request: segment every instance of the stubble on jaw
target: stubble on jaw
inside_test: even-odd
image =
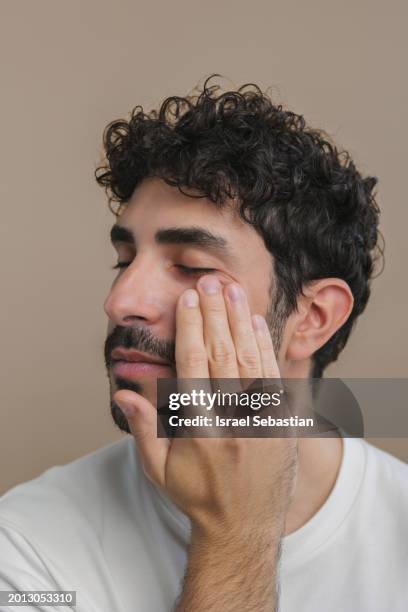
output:
[[[135,381],[131,381],[118,377],[114,377],[112,383],[112,376],[108,374],[108,376],[110,387],[110,410],[112,418],[115,424],[122,432],[131,433],[127,420],[119,406],[112,399],[115,392],[121,389],[127,389],[143,395],[143,385]]]
[[[265,317],[271,336],[276,358],[278,361],[278,355],[282,342],[285,325],[290,312],[284,293],[278,284],[277,285],[275,274],[271,274],[269,290],[269,296],[270,296],[268,308]]]

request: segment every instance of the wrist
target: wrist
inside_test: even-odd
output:
[[[192,521],[190,552],[210,550],[212,555],[219,550],[222,555],[238,553],[241,554],[246,550],[249,554],[251,551],[262,552],[274,558],[278,554],[280,545],[284,532],[284,524],[272,523],[257,525],[252,524],[244,526],[240,525],[234,528],[224,526],[220,523],[213,527],[205,526]]]

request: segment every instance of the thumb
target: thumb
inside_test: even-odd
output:
[[[136,441],[138,450],[142,460],[143,468],[147,476],[155,483],[165,488],[165,467],[170,444],[167,438],[157,438],[157,411],[153,404],[141,395],[129,390],[120,390],[114,394],[113,399],[118,404],[128,421],[129,427]]]

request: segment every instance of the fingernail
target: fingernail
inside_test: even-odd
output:
[[[228,284],[227,291],[228,295],[232,302],[236,302],[241,301],[244,297],[244,293],[242,288],[238,285],[234,284],[230,284],[229,286]]]
[[[123,401],[119,401],[121,402],[117,402],[120,408],[127,418],[129,418],[133,416],[135,411],[134,407],[131,403]]]
[[[260,315],[257,314],[252,316],[252,320],[254,329],[260,331],[267,331],[268,327],[264,317]]]
[[[188,307],[190,308],[197,307],[199,303],[199,298],[198,294],[195,290],[191,289],[188,289],[183,295],[183,304]]]
[[[218,293],[219,292],[221,287],[220,283],[217,278],[208,276],[206,276],[199,282],[200,286],[203,290],[205,294],[209,295],[213,295]]]

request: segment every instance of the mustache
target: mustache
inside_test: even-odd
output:
[[[171,340],[165,340],[154,337],[151,333],[148,328],[140,326],[136,327],[128,327],[116,326],[106,338],[104,348],[104,356],[106,368],[112,367],[112,351],[116,348],[132,349],[141,351],[164,360],[175,366],[175,341]]]

